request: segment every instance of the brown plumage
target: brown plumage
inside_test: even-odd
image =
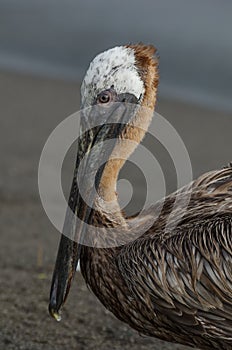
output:
[[[95,209],[88,212],[79,196],[75,174],[69,204],[78,217],[95,227],[105,228],[105,234],[97,239],[112,241],[118,237],[108,237],[107,228],[120,228],[121,236],[130,235],[133,227],[140,228],[142,233],[147,223],[158,212],[160,213],[150,228],[138,237],[123,245],[100,248],[96,245],[91,247],[80,244],[83,228],[75,227],[79,240],[79,244],[63,235],[61,241],[52,283],[50,307],[50,313],[57,318],[59,310],[67,296],[78,259],[80,259],[81,271],[87,284],[107,309],[119,318],[141,333],[168,341],[205,349],[232,349],[232,168],[231,163],[223,169],[206,173],[188,185],[149,208],[141,219],[136,222],[136,217],[126,218],[120,210],[114,188],[118,173],[125,162],[110,158],[100,173],[97,189],[101,196],[100,200],[95,198]],[[134,51],[136,67],[145,87],[143,98],[136,104],[152,109],[155,103],[158,80],[157,67],[157,58],[152,58],[155,51],[151,46],[137,45],[128,47]],[[152,113],[141,114],[141,110],[137,110],[131,126],[125,125],[123,130],[116,131],[119,140],[109,152],[109,159],[115,151],[119,158],[122,151],[121,139],[135,139],[140,142],[144,135],[143,129],[148,128]],[[79,141],[79,159],[86,148],[86,142],[90,140],[85,134]],[[128,157],[134,149],[128,147],[126,153]],[[95,161],[96,155],[89,160]],[[87,178],[84,183],[88,186]],[[100,136],[98,130],[95,135]]]

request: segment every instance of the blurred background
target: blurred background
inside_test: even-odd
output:
[[[188,349],[184,347],[169,345],[155,340],[141,338],[107,313],[85,286],[79,273],[67,304],[62,324],[56,324],[48,317],[47,308],[50,282],[59,236],[44,212],[39,199],[37,181],[38,162],[45,142],[52,131],[65,117],[79,110],[79,86],[89,63],[96,54],[115,45],[140,42],[155,44],[160,54],[160,82],[157,111],[165,117],[179,133],[187,148],[192,164],[194,177],[205,171],[221,167],[232,160],[231,152],[232,102],[232,47],[231,43],[232,23],[232,2],[228,0],[197,0],[193,1],[177,0],[110,1],[104,0],[91,1],[69,0],[0,0],[0,157],[1,161],[0,180],[1,246],[0,262],[1,270],[0,302],[3,316],[0,320],[0,349],[89,349],[96,347],[107,350],[110,346],[116,349],[174,349]],[[168,182],[167,193],[175,188],[173,171],[163,149],[148,140],[146,144],[155,149]],[[64,163],[63,176],[64,190],[68,193],[72,175],[75,151],[74,145]],[[143,181],[128,166],[127,175],[135,174],[135,202],[139,201],[143,190]]]
[[[171,97],[175,97],[213,107],[231,110],[232,106],[231,95],[231,81],[232,77],[231,66],[232,56],[231,33],[231,23],[232,3],[228,0],[217,1],[213,0],[196,1],[172,0],[155,1],[151,0],[139,1],[117,1],[111,2],[104,0],[93,1],[61,0],[38,1],[32,0],[0,0],[0,21],[1,25],[0,38],[0,68],[7,70],[33,74],[39,76],[56,78],[74,81],[80,81],[89,62],[97,53],[107,48],[128,43],[142,42],[151,43],[157,46],[161,57],[160,65],[161,75],[160,94]]]

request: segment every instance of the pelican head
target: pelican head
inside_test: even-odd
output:
[[[73,220],[73,215],[67,213],[64,226],[64,233],[61,239],[52,282],[49,310],[52,316],[59,320],[59,310],[67,297],[80,255],[81,248],[85,233],[85,227],[84,223],[91,224],[95,213],[93,206],[99,199],[103,202],[105,207],[109,206],[113,203],[115,218],[107,218],[115,222],[122,223],[124,219],[117,204],[116,186],[118,174],[125,161],[134,150],[136,144],[140,143],[150,123],[154,110],[158,81],[158,60],[155,54],[157,49],[150,45],[137,44],[115,47],[97,55],[90,64],[81,87],[81,105],[82,109],[81,124],[81,135],[79,139],[77,159],[73,182],[69,200],[69,207],[79,220]],[[126,139],[133,140],[135,144],[122,145],[121,141]],[[109,146],[105,147],[105,141],[114,139]],[[146,112],[141,113],[141,107],[145,107]]]

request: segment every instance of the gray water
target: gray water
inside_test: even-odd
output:
[[[78,80],[82,78],[90,60],[99,52],[113,46],[131,42],[140,42],[151,43],[157,46],[160,56],[160,94],[193,102],[224,110],[232,111],[232,47],[231,43],[232,25],[232,0],[196,0],[192,1],[180,0],[149,0],[137,1],[119,0],[115,1],[99,0],[62,0],[0,0],[0,69],[18,71],[51,77]]]

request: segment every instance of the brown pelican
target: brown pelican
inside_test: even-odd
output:
[[[120,102],[120,106],[128,102],[136,107],[130,124],[120,119],[125,110],[119,106],[114,113],[120,122],[115,126],[107,122],[84,133],[80,138],[75,173],[69,200],[69,207],[81,221],[76,222],[67,215],[64,227],[73,232],[78,239],[70,239],[71,235],[66,233],[62,235],[51,287],[49,311],[52,316],[59,320],[59,310],[66,300],[78,261],[80,260],[81,271],[87,284],[103,304],[108,309],[119,319],[127,323],[139,333],[169,341],[203,349],[232,349],[232,165],[204,174],[190,184],[165,198],[158,216],[150,228],[134,239],[117,246],[104,247],[84,245],[86,232],[84,223],[100,228],[120,228],[121,236],[128,235],[130,226],[145,228],[147,220],[160,209],[160,202],[152,206],[143,218],[136,221],[136,217],[128,218],[120,210],[115,189],[119,172],[125,161],[120,159],[121,153],[128,158],[136,146],[125,148],[121,141],[127,139],[141,141],[150,123],[155,105],[158,82],[158,61],[155,47],[139,44],[113,48],[100,54],[92,61],[82,84],[82,107],[100,106],[103,112],[100,116],[94,111],[89,113],[89,118],[103,118],[110,113],[113,102]],[[104,140],[116,138],[113,148],[107,148],[108,159],[97,173],[95,185],[98,196],[94,195],[88,179],[92,165],[107,152],[103,148]],[[80,194],[81,189],[77,181],[77,169],[84,154],[88,154],[82,170],[82,185],[88,198],[92,197],[94,208],[87,205]],[[173,208],[174,200],[180,199],[179,204],[188,195],[188,205]],[[173,210],[172,220],[177,223],[167,230],[166,225]],[[111,153],[116,150],[117,158],[111,159]],[[140,113],[143,106],[151,112]],[[86,121],[84,116],[81,121],[83,128]],[[105,229],[105,239],[109,238]]]

